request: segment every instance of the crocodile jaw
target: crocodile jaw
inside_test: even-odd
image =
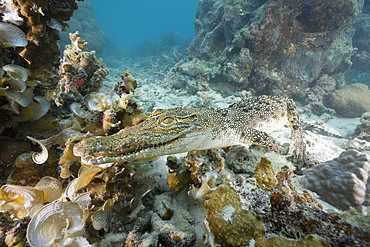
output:
[[[157,133],[151,130],[147,130],[139,129],[137,125],[130,128],[121,130],[121,131],[111,136],[92,137],[84,139],[73,147],[73,152],[75,156],[81,157],[81,160],[84,164],[93,165],[116,162],[127,162],[137,160],[154,158],[163,155],[181,153],[193,150],[199,148],[205,139],[204,134],[200,133],[194,137],[193,135],[194,127],[191,127],[185,131],[182,131],[181,134],[173,135],[166,133]]]
[[[184,137],[179,137],[168,142],[163,143],[153,144],[149,146],[142,147],[138,146],[135,150],[129,151],[122,152],[110,151],[105,150],[94,154],[83,154],[80,149],[80,145],[85,145],[85,143],[79,143],[75,145],[74,150],[74,155],[81,156],[82,163],[89,165],[95,165],[107,163],[118,162],[128,162],[137,160],[148,159],[154,158],[163,155],[167,155],[185,152],[198,149],[201,145],[196,143],[202,143],[202,138],[200,134],[196,139],[192,138]]]
[[[182,143],[181,138],[175,140],[170,143],[154,145],[150,147],[143,149],[139,149],[132,152],[125,153],[105,152],[97,153],[94,155],[81,156],[81,162],[88,165],[97,165],[107,163],[118,162],[116,163],[123,162],[127,162],[139,160],[148,159],[154,158],[166,154],[173,154],[177,153],[186,152],[185,148]],[[75,156],[79,156],[77,152],[75,152]]]

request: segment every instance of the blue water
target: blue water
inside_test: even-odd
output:
[[[178,37],[184,40],[190,40],[194,37],[195,33],[193,22],[195,17],[195,11],[198,0],[107,0],[90,0],[97,20],[107,39],[117,48],[126,52],[132,52],[141,43],[146,41],[159,40],[165,35],[169,33],[174,33]]]

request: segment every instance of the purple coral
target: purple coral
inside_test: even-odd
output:
[[[361,211],[362,207],[369,205],[370,201],[370,156],[354,150],[349,150],[340,154],[338,158],[317,165],[307,170],[300,181],[302,186],[317,193],[321,196],[321,199],[342,210],[347,210],[351,207]]]

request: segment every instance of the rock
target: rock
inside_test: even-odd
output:
[[[354,18],[361,13],[363,1],[355,0],[346,1],[342,0],[338,1],[331,0],[327,1],[315,0],[310,1],[292,0],[263,1],[259,0],[251,1],[237,0],[233,1],[215,0],[200,0],[197,8],[195,22],[196,35],[187,51],[188,62],[187,67],[201,68],[204,72],[210,87],[225,91],[238,91],[246,89],[263,94],[269,94],[304,97],[317,80],[326,75],[337,79],[332,81],[336,86],[344,82],[343,75],[348,71],[352,64],[350,58],[358,50],[352,46],[352,39],[355,30],[351,26]]]
[[[364,113],[370,111],[370,91],[367,85],[360,83],[353,84],[347,85],[340,89],[335,91],[329,95],[326,102],[327,106],[332,108],[336,110],[336,112],[346,117],[360,117]]]

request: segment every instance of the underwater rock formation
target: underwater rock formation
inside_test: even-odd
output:
[[[370,64],[370,45],[367,38],[370,34],[370,4],[368,1],[364,1],[363,11],[356,19],[354,25],[356,31],[353,37],[353,46],[357,48],[358,50],[351,59],[353,65],[351,69],[358,73],[368,72],[368,68]]]
[[[364,113],[370,111],[370,91],[367,85],[360,83],[353,84],[347,85],[329,94],[326,100],[325,104],[334,109],[338,113],[345,117],[359,117]]]
[[[179,73],[191,64],[196,62],[198,70],[188,75],[193,78],[199,76],[206,78],[210,85],[225,90],[234,91],[246,88],[258,93],[305,97],[306,93],[315,86],[315,82],[325,75],[335,79],[336,85],[344,83],[343,74],[348,71],[352,63],[350,59],[356,50],[352,45],[352,38],[354,30],[350,25],[355,16],[359,15],[363,4],[362,0],[340,1],[324,1],[320,0],[300,1],[260,1],[240,1],[203,0],[198,3],[195,22],[196,36],[189,47],[187,55],[190,61],[179,65],[178,69]]]
[[[365,207],[369,205],[370,201],[369,187],[370,185],[370,156],[354,150],[342,152],[339,157],[329,161],[316,165],[305,171],[304,175],[300,180],[303,187],[313,191],[320,195],[321,199],[342,210],[347,210],[351,207],[355,208],[359,211],[362,212]]]

